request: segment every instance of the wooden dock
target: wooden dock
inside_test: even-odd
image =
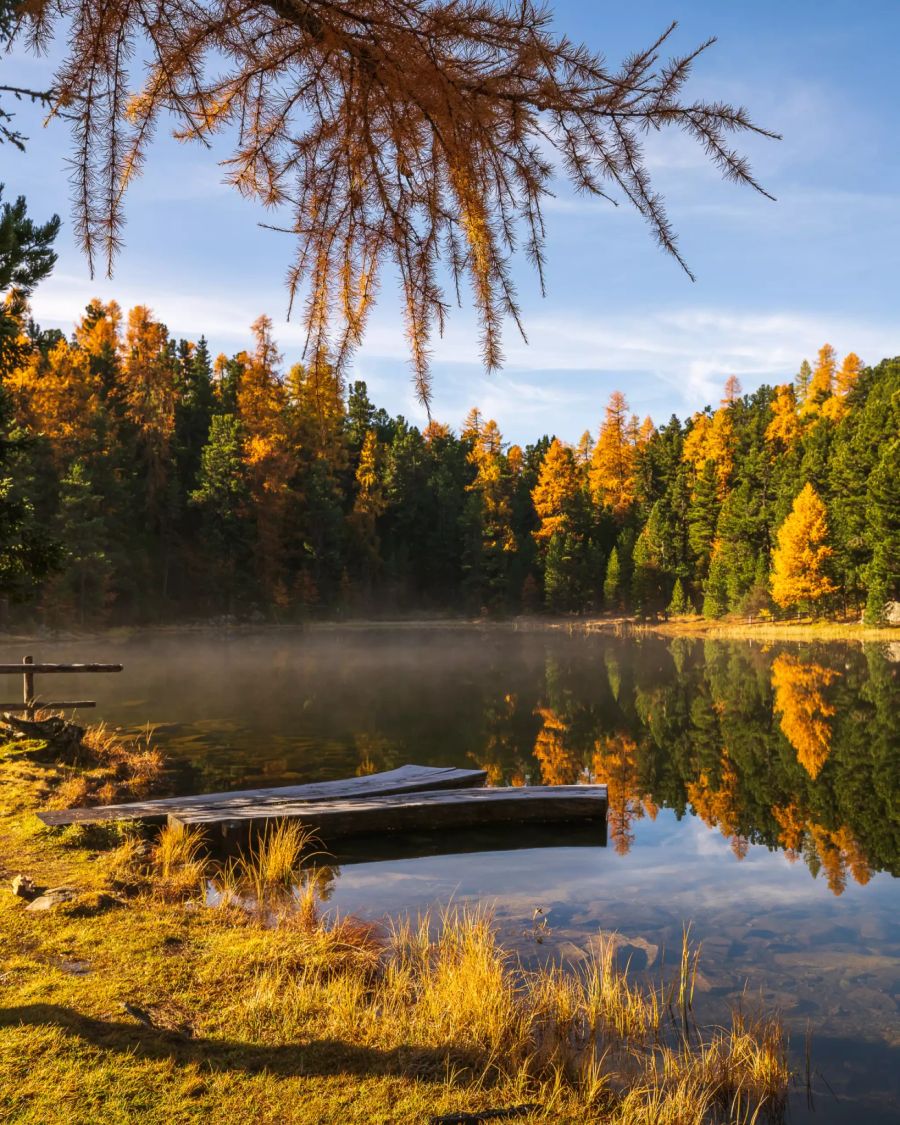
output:
[[[205,830],[213,847],[218,837],[227,849],[266,829],[267,825],[281,819],[295,819],[314,831],[324,843],[358,834],[468,828],[514,823],[561,823],[605,819],[607,804],[606,785],[571,785],[567,786],[530,786],[506,788],[470,788],[307,802],[291,802],[275,807],[266,802],[245,805],[238,815],[209,806],[181,809],[169,813],[169,822]]]
[[[113,820],[140,821],[149,824],[163,824],[170,815],[207,813],[209,821],[244,817],[248,808],[256,811],[267,809],[266,815],[275,817],[295,815],[285,810],[290,806],[325,801],[334,801],[436,790],[484,786],[486,771],[412,765],[405,765],[393,770],[342,780],[256,790],[223,792],[194,796],[178,797],[123,804],[37,812],[39,819],[48,826],[95,823]]]
[[[46,826],[58,826],[124,820],[159,825],[168,823],[205,829],[210,846],[235,847],[282,819],[297,820],[314,831],[323,842],[367,834],[449,831],[526,824],[586,823],[605,819],[607,804],[606,785],[533,786],[485,788],[486,771],[407,765],[390,771],[341,780],[282,787],[187,796],[89,808],[41,811],[37,815]]]

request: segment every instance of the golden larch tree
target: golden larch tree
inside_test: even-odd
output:
[[[90,355],[96,358],[114,355],[120,349],[120,336],[122,317],[122,311],[117,302],[111,301],[105,304],[97,299],[88,305],[87,313],[75,325],[75,342]]]
[[[736,441],[729,408],[721,407],[711,416],[705,413],[695,413],[691,420],[691,428],[684,441],[683,458],[699,475],[707,461],[712,461],[715,467],[719,495],[722,499],[727,491],[733,468],[734,449]]]
[[[810,482],[803,489],[794,500],[792,509],[777,533],[777,543],[772,555],[771,593],[777,604],[783,607],[813,604],[835,593],[835,587],[825,572],[825,563],[834,551],[827,545],[828,529],[826,508]]]
[[[786,857],[790,863],[794,863],[800,856],[807,825],[806,819],[796,804],[792,802],[785,806],[773,806],[771,811],[774,818],[779,827],[778,840],[785,852]]]
[[[565,785],[577,783],[584,771],[579,759],[567,743],[569,726],[565,718],[551,707],[538,707],[535,712],[543,722],[535,741],[534,754],[539,762],[542,782],[546,785]]]
[[[739,860],[745,859],[748,849],[748,841],[739,831],[740,810],[739,791],[739,778],[727,750],[723,749],[719,770],[720,778],[717,785],[713,783],[706,771],[701,771],[697,780],[686,783],[686,793],[689,801],[697,815],[710,827],[718,827],[720,832],[730,843],[732,851]]]
[[[840,368],[837,372],[835,382],[835,393],[843,398],[855,387],[862,370],[862,361],[856,353],[850,352],[845,356]]]
[[[257,574],[264,591],[278,603],[283,604],[287,601],[283,577],[284,554],[283,549],[285,513],[289,497],[289,483],[296,469],[296,455],[290,439],[287,412],[287,392],[279,370],[281,357],[272,336],[272,322],[267,316],[260,316],[251,327],[255,340],[254,352],[239,354],[242,372],[237,394],[237,411],[244,433],[243,449],[257,531],[254,547]]]
[[[730,375],[726,381],[721,405],[726,407],[732,406],[740,400],[742,393],[742,387],[739,378],[735,375]]]
[[[586,470],[590,464],[595,444],[593,437],[589,430],[585,430],[581,436],[575,448],[575,454],[578,464]]]
[[[777,136],[757,126],[743,108],[683,95],[693,64],[714,40],[674,58],[661,57],[676,25],[615,68],[596,52],[553,30],[553,12],[532,0],[244,0],[159,0],[150,6],[125,0],[31,0],[22,6],[23,38],[34,50],[46,50],[58,36],[50,110],[71,126],[75,150],[71,161],[78,236],[91,262],[102,256],[109,268],[122,242],[124,193],[142,167],[160,120],[172,120],[176,137],[218,150],[220,134],[234,143],[225,163],[229,181],[242,194],[280,211],[275,223],[296,241],[296,258],[289,275],[290,297],[303,296],[310,354],[334,354],[340,367],[360,341],[385,266],[392,263],[400,280],[418,392],[427,400],[429,341],[443,327],[453,293],[468,281],[478,313],[484,362],[489,369],[501,363],[501,323],[520,314],[509,263],[517,244],[544,279],[543,201],[560,169],[578,191],[605,198],[619,194],[643,216],[658,244],[685,267],[660,194],[653,188],[641,138],[648,130],[677,129],[694,139],[726,179],[763,191],[732,142],[735,132]]]
[[[790,448],[801,434],[796,395],[793,385],[788,384],[775,387],[775,397],[771,404],[772,418],[766,429],[766,439],[769,443],[781,445],[785,448]]]
[[[822,413],[823,404],[832,396],[835,387],[836,355],[834,348],[829,344],[825,344],[819,349],[816,365],[812,372],[801,407],[801,415],[810,416]]]
[[[153,518],[160,518],[164,502],[163,498],[171,462],[170,448],[175,426],[175,390],[174,371],[170,356],[168,332],[165,325],[155,319],[150,309],[144,306],[136,306],[129,311],[121,348],[122,352],[121,369],[117,390],[124,407],[125,416],[136,428],[139,446],[145,463],[148,507]]]
[[[541,524],[533,533],[535,541],[546,546],[556,533],[563,534],[570,530],[573,509],[581,484],[579,469],[573,451],[558,439],[553,440],[541,464],[538,480],[532,492],[532,502]]]
[[[514,479],[508,459],[505,455],[502,435],[495,420],[485,420],[478,408],[473,408],[465,420],[461,436],[472,444],[467,459],[475,468],[475,478],[466,488],[480,497],[482,506],[481,520],[482,546],[488,555],[511,554],[516,548],[516,540],[512,525],[512,500],[514,488]]]
[[[592,757],[591,781],[600,784],[606,784],[608,792],[608,831],[617,854],[623,855],[629,852],[634,840],[633,823],[645,816],[645,803],[641,798],[638,764],[638,746],[628,734],[621,732],[597,740]],[[655,807],[651,815],[655,816]]]
[[[63,339],[53,347],[45,358],[40,351],[35,349],[24,364],[11,373],[5,384],[11,395],[17,421],[49,439],[54,458],[67,462],[91,446],[100,402],[100,379],[91,372],[89,353]]]
[[[624,395],[619,391],[614,391],[611,395],[605,411],[605,416],[592,454],[589,474],[590,490],[595,503],[608,506],[617,520],[623,521],[635,500],[635,450],[636,428],[629,417],[629,407]]]
[[[324,463],[330,472],[337,473],[345,469],[347,464],[347,448],[344,438],[344,422],[346,411],[343,379],[339,368],[324,356],[316,355],[309,364],[296,364],[291,367],[286,382],[297,431],[297,440],[307,454]]]
[[[841,422],[850,410],[846,402],[846,397],[855,386],[859,378],[862,368],[861,360],[855,353],[851,352],[846,355],[835,375],[833,395],[825,401],[822,407],[822,414],[836,423]]]
[[[376,431],[370,428],[365,435],[355,476],[356,494],[349,522],[370,565],[377,564],[379,547],[376,526],[377,518],[382,515],[386,506],[379,470],[381,457]]]

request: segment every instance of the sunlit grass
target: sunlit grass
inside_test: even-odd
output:
[[[205,839],[203,831],[199,829],[192,829],[176,824],[169,824],[162,828],[151,856],[154,891],[163,898],[177,900],[202,890],[209,863],[203,855]]]
[[[426,1067],[439,1059],[451,1085],[516,1091],[526,1101],[604,1113],[602,1119],[623,1124],[749,1122],[764,1112],[776,1120],[782,1112],[789,1078],[781,1027],[774,1019],[751,1022],[738,1015],[732,1027],[683,1035],[680,1018],[665,1018],[667,989],[636,985],[614,962],[610,945],[603,948],[585,973],[555,966],[528,973],[498,943],[489,913],[463,909],[396,924],[379,942],[370,926],[348,931],[346,922],[320,918],[310,929],[285,922],[264,932],[250,924],[217,945],[213,965],[229,984],[225,1001],[228,1024],[255,1041],[281,1043],[312,1035],[329,1041],[342,1040],[383,1053],[406,1052]],[[695,954],[688,949],[684,960],[695,972]]]
[[[67,808],[131,800],[145,796],[159,786],[165,764],[163,756],[153,744],[153,732],[149,726],[136,736],[126,735],[104,723],[87,725],[79,742],[68,744],[58,763],[64,772],[48,803],[51,808]],[[38,720],[65,717],[56,712],[45,710],[37,713]]]
[[[615,959],[615,942],[598,943],[591,958],[578,969],[554,964],[530,972],[500,943],[489,912],[460,908],[383,927],[333,913],[319,895],[315,870],[305,864],[315,840],[296,823],[275,824],[240,859],[216,873],[199,829],[165,826],[152,842],[119,825],[81,826],[55,834],[35,829],[27,814],[37,800],[79,774],[54,764],[42,770],[10,760],[0,771],[0,861],[8,866],[28,849],[30,870],[95,895],[93,914],[53,913],[32,919],[10,895],[0,902],[0,934],[12,974],[4,983],[4,1002],[16,1016],[0,1037],[0,1104],[35,1121],[80,1120],[57,1106],[89,1104],[93,1120],[142,1120],[148,1105],[164,1107],[166,1121],[217,1116],[249,1121],[266,1105],[266,1120],[290,1120],[293,1106],[305,1106],[300,1122],[425,1121],[430,1114],[532,1105],[540,1108],[522,1120],[625,1125],[751,1125],[783,1117],[789,1078],[782,1028],[775,1018],[737,1013],[729,1027],[699,1025],[693,997],[699,951],[691,947],[688,932],[674,982],[640,983]],[[55,966],[62,948],[90,961],[88,976],[68,975]],[[224,909],[202,907],[211,872]],[[122,1012],[126,1003],[149,1015],[149,1026]],[[126,890],[110,908],[108,890]]]
[[[264,906],[290,892],[300,880],[301,861],[305,856],[309,858],[318,839],[315,833],[296,821],[282,820],[268,826],[252,839],[247,851],[222,869],[219,880],[223,903],[227,905],[248,894],[258,906]],[[307,894],[306,903],[298,903],[298,911],[310,911],[316,895],[312,887]]]

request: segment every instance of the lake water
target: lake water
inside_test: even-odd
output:
[[[897,653],[888,647],[808,646],[518,632],[511,629],[382,629],[221,636],[164,636],[87,644],[34,646],[35,658],[121,659],[125,673],[65,686],[102,700],[97,716],[130,728],[155,723],[158,743],[174,761],[173,783],[186,792],[325,780],[414,762],[486,768],[493,784],[606,782],[611,800],[606,838],[560,833],[387,841],[358,841],[333,864],[329,906],[372,918],[468,900],[491,904],[503,939],[531,963],[549,957],[582,960],[599,933],[614,933],[633,969],[657,980],[675,969],[684,925],[702,946],[697,1011],[700,1021],[726,1021],[731,1004],[763,1002],[783,1015],[796,1061],[802,1058],[807,1027],[812,1031],[815,1102],[812,1113],[801,1090],[793,1097],[792,1120],[829,1123],[898,1121],[900,1101],[898,822]]]

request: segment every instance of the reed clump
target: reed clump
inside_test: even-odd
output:
[[[322,917],[293,923],[287,917],[265,928],[251,922],[214,942],[203,972],[225,984],[220,999],[226,1025],[252,1042],[279,1045],[305,1040],[348,1042],[388,1060],[401,1074],[442,1074],[450,1087],[494,1091],[493,1096],[553,1107],[561,1120],[604,1120],[620,1125],[683,1125],[780,1120],[790,1077],[781,1027],[774,1019],[754,1021],[736,1013],[732,1027],[684,1030],[669,989],[638,986],[615,963],[610,946],[602,947],[585,971],[553,966],[529,973],[499,944],[489,913],[461,909],[396,925],[381,936],[370,927]]]
[[[189,828],[176,824],[169,824],[162,828],[150,856],[150,866],[154,893],[167,901],[177,901],[198,893],[202,894],[209,865],[204,853],[205,837],[202,830]],[[122,856],[122,864],[127,865],[131,857],[138,858],[138,849],[132,849],[130,855]]]
[[[322,853],[317,850],[318,838],[312,831],[296,821],[283,820],[271,823],[253,839],[248,850],[220,868],[215,880],[219,906],[223,908],[252,905],[263,911],[288,909],[288,913],[295,918],[307,918],[311,928],[317,923],[315,875],[311,868],[301,872],[301,864]]]

